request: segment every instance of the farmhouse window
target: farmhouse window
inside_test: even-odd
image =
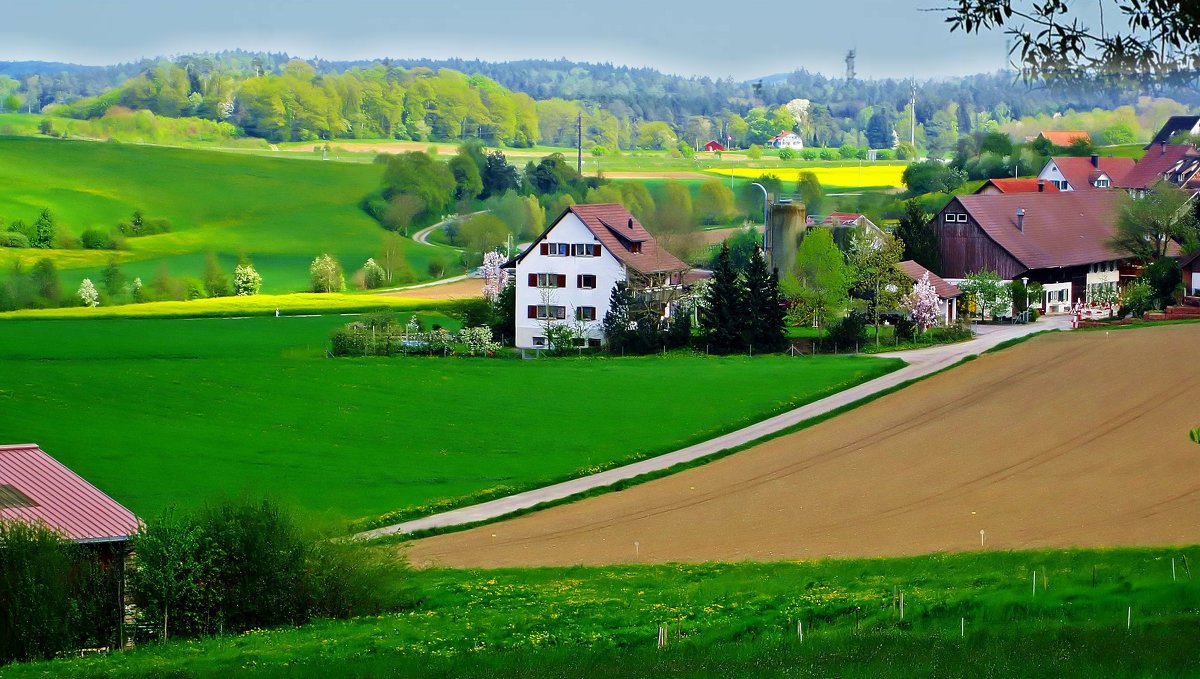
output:
[[[566,316],[566,307],[559,305],[537,305],[530,307],[530,312],[534,314],[531,318],[535,317],[540,320],[556,319],[565,320]]]
[[[587,321],[592,321],[596,320],[596,308],[589,306],[582,306],[576,308],[576,320]]]
[[[546,346],[546,338],[543,336],[533,336],[532,341],[534,346]]]
[[[570,244],[564,243],[542,243],[540,247],[541,254],[549,256],[569,256],[570,252]]]
[[[581,289],[595,289],[597,286],[597,279],[595,275],[587,274],[579,274],[577,277],[577,287]]]
[[[598,338],[588,338],[588,347],[601,347],[601,340]]]
[[[566,274],[545,273],[529,274],[531,284],[541,288],[566,288]]]
[[[639,241],[631,244],[631,253],[642,253],[642,245]]]
[[[582,243],[576,243],[571,245],[572,253],[573,256],[588,257],[596,257],[600,256],[600,244]]]

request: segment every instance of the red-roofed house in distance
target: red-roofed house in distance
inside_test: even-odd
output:
[[[726,150],[725,146],[718,142],[719,141],[711,140],[702,148],[706,152],[722,152]]]
[[[948,282],[918,263],[912,260],[903,260],[895,266],[907,277],[915,283],[920,281],[925,275],[929,275],[929,281],[933,286],[939,298],[939,322],[946,325],[954,323],[957,319],[957,311],[955,301],[962,294],[958,286]]]
[[[987,180],[973,193],[982,195],[1014,193],[1058,192],[1057,186],[1044,179],[1030,178],[996,178]]]
[[[1164,142],[1146,150],[1142,157],[1133,168],[1116,186],[1127,190],[1136,197],[1144,193],[1151,185],[1164,180],[1195,193],[1200,191],[1200,151],[1188,144],[1169,144]]]
[[[938,234],[942,276],[952,282],[983,270],[996,271],[1002,279],[1015,280],[1024,278],[1041,283],[1044,287],[1043,312],[1067,312],[1075,303],[1088,301],[1095,286],[1113,287],[1139,274],[1137,264],[1125,253],[1114,250],[1107,243],[1114,233],[1120,191],[1084,191],[1064,193],[1032,193],[956,196],[934,218]]]
[[[785,149],[783,148],[794,149],[800,149],[804,148],[803,138],[799,135],[792,131],[787,130],[779,133],[771,138],[766,142],[766,146],[770,148]]]
[[[1094,154],[1089,157],[1059,156],[1052,157],[1043,168],[1037,177],[1055,185],[1062,192],[1108,189],[1118,186],[1133,169],[1136,162],[1131,158],[1103,157]]]
[[[1091,143],[1091,137],[1086,131],[1054,130],[1044,130],[1039,133],[1039,137],[1047,140],[1055,146],[1062,147],[1068,147],[1079,140],[1087,143]]]
[[[567,324],[582,335],[576,342],[599,347],[604,341],[602,322],[608,311],[611,292],[618,282],[628,282],[632,289],[666,318],[672,313],[674,303],[684,292],[684,274],[690,267],[660,246],[658,242],[626,208],[618,204],[592,204],[570,206],[523,252],[504,266],[515,270],[516,298],[516,329],[515,346],[519,348],[544,348],[548,346],[547,329],[556,324]]]

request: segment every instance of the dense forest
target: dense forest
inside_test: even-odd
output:
[[[1138,104],[1136,93],[1031,89],[1006,72],[917,82],[915,112],[910,102],[915,84],[905,80],[840,80],[801,70],[761,82],[673,76],[652,69],[561,61],[384,60],[353,62],[295,59],[286,54],[232,51],[101,67],[87,67],[37,62],[0,63],[0,110],[21,110],[84,118],[100,118],[113,108],[145,110],[171,117],[195,117],[234,124],[250,135],[274,142],[364,138],[446,141],[479,138],[491,144],[518,147],[535,145],[574,146],[577,120],[582,117],[585,146],[606,149],[697,147],[714,138],[740,146],[760,144],[784,129],[795,129],[810,147],[836,147],[845,144],[888,149],[911,137],[918,148],[934,156],[951,156],[959,137],[982,129],[1001,129],[1023,118]]]

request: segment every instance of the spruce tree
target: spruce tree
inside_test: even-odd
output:
[[[745,317],[742,291],[738,281],[738,276],[731,263],[728,245],[723,244],[713,271],[713,277],[707,289],[700,321],[707,340],[709,351],[720,354],[738,352],[745,347]]]
[[[615,284],[610,295],[609,309],[602,321],[602,325],[609,351],[615,353],[623,353],[628,347],[632,332],[630,328],[630,307],[633,300],[626,283],[622,281]]]
[[[769,270],[761,250],[756,248],[744,275],[746,327],[747,341],[755,352],[776,352],[784,350],[787,343],[784,334],[784,311],[780,304],[780,293],[777,275]]]

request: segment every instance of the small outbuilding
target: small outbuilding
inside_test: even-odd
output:
[[[717,141],[711,140],[702,148],[706,152],[722,152],[726,150],[726,147]]]
[[[896,268],[915,283],[920,281],[927,273],[930,281],[936,291],[939,299],[939,322],[948,326],[958,320],[955,300],[962,294],[958,286],[948,282],[913,260],[905,260],[897,263]]]

